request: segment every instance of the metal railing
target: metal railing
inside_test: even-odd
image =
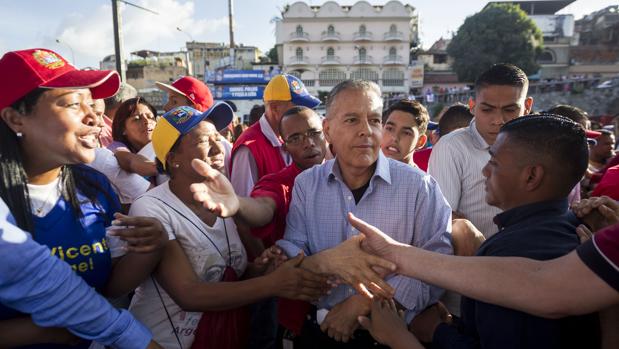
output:
[[[309,57],[305,56],[293,56],[289,58],[288,63],[290,65],[305,65],[309,64]]]
[[[399,55],[388,55],[383,58],[383,64],[393,64],[397,65],[399,64],[403,64],[403,57]]]
[[[328,56],[323,56],[321,59],[321,63],[324,64],[340,64],[340,58],[339,56],[331,55],[326,55]]]
[[[335,32],[323,31],[321,34],[321,40],[326,41],[339,41],[341,40],[341,36],[339,32]]]
[[[399,41],[404,40],[404,35],[403,33],[398,31],[394,32],[391,32],[391,31],[384,34],[384,40],[389,41]]]
[[[353,64],[373,64],[373,58],[370,56],[366,55],[364,56],[358,55],[353,57]]]
[[[372,40],[373,36],[372,32],[367,32],[355,32],[353,35],[353,41],[359,41],[368,40]]]
[[[306,32],[294,32],[290,34],[290,40],[293,41],[309,41],[309,34]]]

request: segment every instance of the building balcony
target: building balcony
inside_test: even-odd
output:
[[[396,31],[398,32],[388,32],[384,34],[384,40],[387,41],[404,41],[404,35],[402,32]]]
[[[403,57],[399,55],[388,55],[383,58],[383,64],[388,65],[400,65],[404,64]]]
[[[335,32],[323,31],[321,35],[321,40],[324,41],[341,41],[341,36],[339,32]]]
[[[301,65],[309,65],[309,57],[305,56],[293,56],[288,59],[287,65],[293,66],[296,65],[296,66]]]
[[[326,65],[337,65],[341,64],[340,58],[339,56],[327,55],[328,56],[323,56],[321,60],[321,64]]]
[[[353,63],[354,65],[358,65],[373,64],[373,58],[370,56],[366,56],[368,55],[362,56],[358,55],[353,57]]]
[[[309,34],[306,32],[294,32],[290,34],[290,42],[306,42],[310,41]]]
[[[371,41],[373,38],[373,34],[370,32],[366,32],[355,32],[353,35],[353,40],[354,42]]]

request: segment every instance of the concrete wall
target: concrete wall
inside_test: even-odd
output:
[[[545,110],[557,104],[568,104],[576,106],[586,111],[591,115],[614,115],[619,113],[619,87],[604,89],[595,89],[593,88],[585,90],[581,93],[563,92],[553,92],[532,94],[534,101],[534,108],[536,111]]]

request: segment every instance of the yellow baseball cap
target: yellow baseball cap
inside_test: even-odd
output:
[[[292,75],[285,74],[281,74],[273,77],[264,89],[263,99],[265,102],[272,101],[291,101],[293,104],[313,108],[320,104],[320,100],[309,93],[300,79]]]

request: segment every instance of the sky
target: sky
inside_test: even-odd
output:
[[[8,51],[38,47],[51,49],[59,53],[79,67],[99,67],[99,60],[114,52],[111,0],[0,0],[0,46],[0,56]],[[147,49],[157,51],[177,51],[184,47],[186,41],[228,42],[228,0],[128,0],[136,4],[157,11],[157,15],[121,3],[122,25],[125,52]],[[420,36],[422,47],[427,48],[440,37],[450,37],[463,22],[465,18],[481,10],[488,0],[419,0],[403,2],[416,7],[420,20]],[[256,46],[265,52],[275,44],[273,17],[279,17],[282,6],[295,1],[273,0],[234,0],[235,42],[250,46]],[[578,19],[587,14],[619,2],[616,0],[577,0],[559,13],[571,13]],[[308,0],[309,5],[322,5],[325,1]],[[343,5],[353,5],[356,1],[338,1]],[[387,2],[370,0],[370,4],[377,5]]]

